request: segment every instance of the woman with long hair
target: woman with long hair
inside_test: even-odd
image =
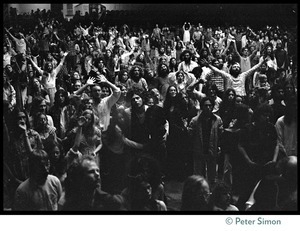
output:
[[[181,151],[181,147],[183,146],[182,141],[182,137],[186,131],[186,123],[183,117],[182,105],[183,103],[181,96],[178,91],[175,85],[170,85],[167,90],[166,98],[163,105],[164,112],[169,123],[169,132],[166,144],[167,146],[167,154],[168,152],[167,162],[169,163],[167,172],[169,173],[169,178],[182,179],[183,175],[182,173],[184,168],[183,161],[183,157]]]
[[[64,139],[67,131],[68,131],[69,122],[70,122],[71,115],[73,115],[76,111],[74,106],[70,104],[70,102],[68,94],[64,89],[59,89],[55,94],[55,96],[54,105],[50,108],[49,113],[52,117],[53,118],[54,126],[57,130],[57,135],[60,139]]]

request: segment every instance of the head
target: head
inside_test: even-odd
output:
[[[249,55],[249,49],[247,47],[243,47],[241,51],[243,56],[246,57]]]
[[[89,128],[89,129],[93,128],[95,121],[95,117],[93,111],[89,109],[86,109],[86,110],[82,112],[82,117],[83,115],[86,121],[85,125],[84,123],[84,128]]]
[[[212,111],[215,103],[213,99],[209,97],[205,97],[201,99],[200,103],[200,107],[202,110],[202,114],[205,116],[210,116],[212,115]]]
[[[205,178],[199,175],[192,175],[187,178],[184,183],[182,195],[182,201],[181,210],[184,211],[208,211],[209,209],[208,203],[209,203],[210,192],[210,188],[208,183],[205,179]]]
[[[15,119],[12,121],[15,121],[13,132],[19,135],[21,134],[20,130],[19,125],[26,125],[26,128],[27,130],[30,129],[30,125],[28,116],[26,112],[27,111],[21,110],[17,107],[15,108],[14,108],[12,112],[12,117]]]
[[[94,157],[86,155],[73,161],[67,172],[67,177],[65,181],[66,200],[73,197],[77,197],[81,198],[82,197],[89,196],[99,187],[101,187],[100,180],[100,173],[99,168]]]
[[[282,86],[279,84],[274,84],[271,89],[271,97],[274,99],[272,100],[278,101],[276,100],[280,101],[284,99],[284,91],[283,86]]]
[[[38,131],[41,131],[39,130],[44,129],[48,127],[48,119],[45,113],[41,112],[39,112],[35,115],[34,116],[34,129]]]
[[[230,73],[233,77],[237,77],[241,72],[241,68],[239,62],[238,64],[237,62],[233,64],[230,69]]]
[[[229,185],[222,181],[216,183],[212,190],[211,200],[214,205],[224,210],[230,205],[231,201],[231,191]]]
[[[159,64],[157,68],[157,72],[159,77],[166,77],[169,73],[169,67],[166,65],[168,64],[162,63],[160,64]]]
[[[92,91],[91,89],[92,93],[91,94],[93,99],[96,100],[101,100],[102,96],[101,98],[102,94],[102,90],[101,87],[97,84],[96,84],[92,86]]]
[[[184,72],[182,71],[180,71],[176,73],[176,77],[177,83],[183,83],[184,81]]]
[[[236,93],[234,89],[230,88],[228,88],[224,93],[224,98],[223,96],[224,100],[225,100],[229,102],[235,102],[236,97]]]
[[[191,51],[189,50],[184,50],[182,53],[183,61],[186,61],[184,62],[189,63],[191,60],[193,55]]]
[[[82,103],[82,106],[83,110],[89,109],[92,110],[93,106],[92,108],[93,103],[93,99],[89,97],[85,98],[84,98],[81,103]]]
[[[57,92],[55,94],[54,100],[54,104],[61,107],[64,106],[68,105],[69,103],[69,99],[68,92],[65,90],[61,88],[62,89],[57,90]]]
[[[144,104],[144,94],[145,94],[143,90],[139,88],[132,88],[134,89],[130,89],[127,93],[127,96],[131,103],[132,109],[137,109],[141,108]]]
[[[53,64],[50,62],[48,62],[44,65],[46,65],[45,68],[45,69],[47,72],[51,72],[53,69]]]
[[[30,180],[34,180],[37,184],[42,185],[44,184],[48,176],[50,167],[50,161],[48,155],[44,150],[40,149],[34,149],[32,153],[29,157],[29,174]]]
[[[104,85],[101,87],[101,96],[102,98],[107,97],[111,94],[111,90],[108,86]]]
[[[136,65],[134,66],[130,69],[129,74],[130,78],[136,82],[137,82],[142,78],[144,73],[143,72],[142,68],[140,66]]]
[[[118,75],[119,79],[120,82],[125,83],[126,83],[126,82],[128,79],[128,71],[126,70],[121,70]]]
[[[258,106],[254,112],[253,116],[253,120],[257,125],[261,127],[265,127],[271,120],[273,116],[273,111],[272,107],[268,104],[262,104]]]
[[[168,87],[166,95],[168,96],[166,97],[175,98],[176,97],[178,93],[177,88],[173,85],[172,85]]]

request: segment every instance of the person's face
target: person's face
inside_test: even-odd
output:
[[[271,54],[272,50],[272,49],[269,45],[267,48],[267,54]]]
[[[91,111],[92,107],[93,101],[94,100],[90,99],[85,103],[85,109],[90,109]]]
[[[34,176],[36,180],[37,183],[41,185],[45,183],[46,180],[49,173],[50,167],[50,161],[48,159],[44,159],[40,161],[41,162],[36,165],[38,166],[35,166]]]
[[[110,91],[109,88],[105,87],[102,87],[102,98],[106,97],[110,95]]]
[[[122,75],[122,79],[125,83],[128,79],[128,72],[124,72]]]
[[[208,90],[208,92],[211,97],[215,97],[216,96],[216,92],[215,89],[211,88]]]
[[[53,67],[51,63],[48,63],[47,66],[48,71],[52,71]]]
[[[215,62],[214,60],[213,66],[214,66],[218,68],[219,68],[220,63],[219,62],[217,59]]]
[[[184,60],[187,61],[191,60],[190,59],[190,54],[188,53],[187,52],[184,56]]]
[[[101,97],[102,92],[100,86],[94,86],[92,89],[92,97],[96,99],[100,99]]]
[[[154,99],[153,98],[149,98],[147,102],[147,105],[150,107],[154,105]]]
[[[203,110],[203,114],[206,115],[210,115],[212,113],[213,107],[212,103],[208,100],[206,101],[205,101],[203,105],[203,109],[201,110]]]
[[[182,83],[184,79],[184,77],[182,73],[180,73],[176,76],[178,77],[176,78],[178,83]]]
[[[73,79],[78,80],[80,79],[80,77],[78,72],[74,72]]]
[[[134,68],[133,72],[134,76],[139,77],[140,72],[139,69],[140,68]]]
[[[80,89],[81,87],[81,82],[77,81],[76,81],[74,85],[74,90],[76,91]]]
[[[214,43],[213,46],[214,49],[218,49],[219,45],[218,47],[218,43]]]
[[[151,199],[152,195],[152,189],[151,185],[147,182],[143,181],[140,185],[139,190],[140,188],[139,195],[140,199],[143,201],[149,201]]]
[[[132,96],[131,102],[133,107],[138,108],[139,108],[143,105],[143,101],[141,97],[139,95],[135,94]]]
[[[240,97],[236,97],[236,104],[242,104],[243,103],[243,99]]]
[[[261,72],[265,73],[267,69],[267,66],[264,64],[262,64],[260,69],[261,71]]]
[[[84,179],[82,183],[84,183],[87,189],[93,190],[100,186],[100,171],[95,161],[86,160],[84,161],[83,161],[82,165],[84,172]]]
[[[161,72],[163,73],[167,73],[167,66],[165,65],[161,65]]]
[[[87,126],[91,124],[92,119],[92,115],[89,113],[87,113],[84,115],[86,122],[84,125],[85,126]]]
[[[246,56],[248,55],[248,49],[247,48],[243,50],[243,55]]]
[[[287,94],[292,94],[293,92],[293,86],[290,84],[289,84],[285,86],[285,90]]]
[[[65,97],[62,93],[60,94],[59,95],[59,99],[61,103],[64,103],[65,101]]]
[[[172,98],[176,96],[177,94],[176,88],[172,86],[171,88],[170,86],[169,93],[169,94]]]
[[[55,146],[52,151],[52,155],[53,159],[57,161],[59,159],[60,155],[60,150],[58,146]]]
[[[46,111],[47,105],[46,107],[46,102],[44,99],[39,106],[39,111],[45,113]]]
[[[17,123],[22,125],[26,125],[26,116],[24,112],[19,112],[17,116]]]
[[[44,114],[41,114],[38,119],[38,125],[41,127],[46,127],[47,125],[47,121],[48,123],[47,118]]]
[[[122,86],[120,90],[121,90],[121,94],[124,96],[128,95],[127,94],[127,88],[124,86]]]
[[[13,71],[12,66],[8,65],[7,64],[7,69],[10,73],[11,72]]]
[[[160,53],[163,54],[165,53],[165,48],[163,47],[162,46],[159,50]]]
[[[233,64],[232,67],[232,73],[235,74],[239,74],[240,72],[240,66],[237,64]]]
[[[168,54],[171,53],[171,47],[169,46],[167,46],[167,52]]]
[[[231,90],[228,94],[228,99],[229,101],[233,101],[234,99],[234,94]]]

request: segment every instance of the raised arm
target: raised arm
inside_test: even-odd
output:
[[[67,55],[68,55],[68,52],[65,52],[60,62],[57,67],[56,67],[54,71],[57,73],[61,70],[62,67]]]
[[[37,69],[38,72],[42,75],[43,75],[44,71],[39,67],[38,66],[32,59],[31,56],[27,56],[27,57],[30,61],[35,69]]]
[[[227,73],[224,71],[220,70],[212,65],[208,63],[209,62],[205,59],[202,59],[201,61],[204,65],[208,67],[213,71],[218,74],[224,79],[226,79],[226,80],[231,78],[231,75]]]
[[[81,88],[76,91],[74,91],[74,94],[77,95],[81,95],[85,89],[89,86],[90,86],[94,85],[95,79],[96,78],[90,77],[89,77],[85,85],[84,84]]]

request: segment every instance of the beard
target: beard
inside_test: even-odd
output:
[[[240,70],[239,69],[237,70],[232,70],[231,68],[230,73],[232,76],[236,77],[240,74]]]

